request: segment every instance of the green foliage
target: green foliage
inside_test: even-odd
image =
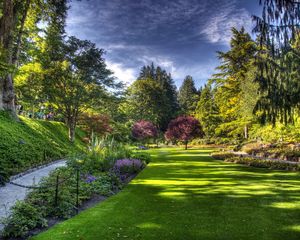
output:
[[[10,237],[19,236],[25,236],[31,230],[36,227],[41,227],[45,226],[47,222],[44,218],[62,218],[64,219],[72,217],[76,213],[77,197],[76,199],[77,189],[77,171],[79,171],[79,205],[95,196],[109,196],[113,194],[121,188],[128,177],[140,171],[146,164],[150,162],[150,155],[144,152],[133,152],[128,148],[122,144],[117,142],[113,139],[105,138],[99,139],[93,136],[91,145],[87,154],[80,157],[74,157],[69,160],[67,166],[59,168],[51,172],[49,176],[42,179],[39,184],[39,188],[32,190],[27,196],[24,203],[20,203],[26,207],[25,211],[22,210],[5,219],[5,228],[6,236]],[[133,161],[136,165],[118,165],[123,172],[115,172],[115,162],[126,163],[131,158],[135,158]],[[125,179],[120,179],[119,173],[126,173]],[[32,213],[28,215],[26,211],[31,209],[28,207],[32,207]],[[40,216],[42,216],[43,224],[39,224]],[[28,217],[30,221],[24,220]],[[18,225],[13,228],[10,226]],[[20,217],[21,221],[17,222]]]
[[[71,152],[81,152],[86,148],[79,138],[84,136],[84,133],[79,130],[77,131],[78,139],[73,145],[68,140],[68,136],[67,129],[63,123],[44,121],[34,120],[21,117],[19,122],[14,120],[5,112],[0,112],[0,160],[0,170],[5,173],[4,179],[11,175],[19,173],[35,166],[43,164],[66,157]]]
[[[151,155],[148,153],[146,152],[136,151],[134,152],[129,156],[133,159],[138,159],[146,163],[147,164],[149,164],[151,161]]]
[[[131,156],[132,152],[129,147],[121,143],[116,141],[112,138],[107,137],[99,138],[92,134],[91,142],[87,153],[80,157],[76,156],[70,159],[68,164],[71,166],[80,166],[81,170],[87,173],[94,173],[100,171],[107,171],[112,168],[116,160],[125,158],[129,158]]]
[[[47,222],[42,212],[40,212],[38,208],[31,204],[26,202],[17,202],[16,205],[10,210],[12,211],[10,216],[4,220],[3,224],[6,226],[3,232],[3,237],[15,237],[13,238],[21,237],[25,237],[29,230],[33,229],[37,227],[45,227],[47,226]]]
[[[126,102],[122,106],[123,111],[128,115],[130,119],[134,120],[135,122],[144,119],[152,122],[156,125],[161,127],[165,119],[165,111],[164,107],[166,106],[167,99],[165,95],[164,96],[164,91],[162,87],[154,80],[149,79],[147,80],[137,80],[129,87]]]
[[[215,131],[218,126],[221,122],[221,119],[219,115],[219,110],[214,98],[214,94],[212,88],[210,84],[206,84],[201,92],[200,99],[197,104],[195,115],[202,125],[206,138],[211,138],[215,135]]]
[[[300,169],[300,165],[282,161],[278,161],[270,160],[259,159],[247,157],[236,157],[232,158],[227,158],[226,157],[225,162],[231,162],[239,164],[243,164],[254,167],[265,168],[280,170],[299,171]]]
[[[197,103],[199,100],[199,95],[197,90],[195,86],[195,83],[192,77],[191,76],[187,76],[184,80],[179,90],[178,97],[180,107],[183,114],[184,115],[189,115],[194,114],[196,107]]]
[[[232,158],[236,156],[234,153],[228,152],[215,152],[210,155],[215,159],[221,160],[225,160],[229,158]]]
[[[152,62],[151,66],[144,66],[141,70],[139,75],[138,80],[148,80],[156,82],[161,90],[159,98],[156,101],[160,102],[160,112],[157,123],[152,120],[154,119],[142,118],[134,119],[134,121],[140,120],[142,119],[151,121],[158,125],[162,131],[166,131],[169,121],[178,115],[177,114],[179,109],[179,105],[177,97],[177,89],[173,79],[172,80],[171,74],[168,73],[160,67],[158,65],[156,68]],[[155,102],[151,103],[156,106]],[[140,107],[145,108],[141,104]]]
[[[253,90],[252,95],[257,95],[255,88],[249,88],[254,82],[254,78],[248,73],[254,66],[253,64],[256,51],[256,45],[248,33],[246,33],[244,27],[240,31],[234,28],[232,30],[233,35],[230,43],[232,48],[227,52],[219,52],[218,55],[222,63],[218,68],[221,72],[214,75],[215,90],[214,99],[218,107],[219,115],[221,123],[216,130],[217,135],[222,136],[226,136],[242,138],[244,134],[244,127],[248,125],[251,121],[253,117],[251,113],[250,120],[243,115],[241,116],[241,112],[245,110],[245,104],[248,104],[249,99],[243,99],[243,97],[248,97],[247,93],[244,90],[248,91]]]

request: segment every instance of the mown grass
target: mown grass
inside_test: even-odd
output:
[[[85,147],[79,136],[85,134],[78,130],[77,133],[77,141],[72,145],[68,140],[68,132],[66,126],[62,123],[36,120],[20,117],[20,121],[16,121],[12,119],[5,112],[0,112],[0,167],[4,173],[11,175],[21,172],[37,165],[64,157],[71,152],[76,151],[81,151]],[[46,160],[45,158],[44,153],[46,153]]]
[[[33,238],[35,240],[71,240],[79,239],[83,240],[102,239],[144,239],[181,240],[185,239],[226,240],[233,240],[237,239],[246,240],[283,240],[300,240],[300,174],[295,172],[274,171],[247,167],[215,160],[208,156],[211,151],[202,149],[183,150],[173,148],[169,149],[152,150],[153,162],[119,194],[65,222],[64,222]]]

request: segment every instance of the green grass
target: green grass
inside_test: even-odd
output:
[[[66,126],[62,123],[36,120],[20,117],[20,121],[16,121],[12,119],[4,112],[0,112],[0,170],[5,173],[12,175],[23,171],[36,165],[44,164],[44,150],[46,153],[47,161],[56,160],[66,156],[69,152],[82,150],[84,148],[84,144],[79,140],[72,144],[68,141],[68,132]],[[77,140],[83,133],[77,130]]]
[[[296,172],[273,171],[264,169],[251,168],[212,159],[209,155],[210,151],[202,149],[193,149],[186,151],[176,148],[168,149],[152,150],[153,162],[134,180],[120,193],[71,219],[60,224],[32,239],[35,240],[54,240],[131,239],[151,240],[155,239],[170,240],[196,239],[211,240],[259,240],[300,240],[300,175]]]

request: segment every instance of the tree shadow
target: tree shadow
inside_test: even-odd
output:
[[[57,226],[56,228],[44,235],[44,240],[51,235],[51,239],[75,239],[74,236],[81,236],[85,239],[176,239],[235,240],[241,239],[246,240],[258,239],[263,240],[300,240],[300,182],[299,173],[250,168],[233,164],[229,164],[218,161],[211,161],[210,157],[189,156],[184,160],[178,152],[172,151],[166,156],[163,150],[147,168],[120,193],[101,204],[82,213],[73,219]]]

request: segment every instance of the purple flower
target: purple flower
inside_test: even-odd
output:
[[[120,176],[126,174],[128,175],[129,174],[135,173],[140,171],[144,166],[143,162],[137,159],[120,159],[115,162],[113,169],[114,172]]]
[[[144,146],[139,146],[138,149],[141,150],[148,150],[148,148]]]
[[[85,182],[87,183],[91,183],[95,181],[96,180],[98,179],[94,176],[92,175],[87,175],[85,178]]]

